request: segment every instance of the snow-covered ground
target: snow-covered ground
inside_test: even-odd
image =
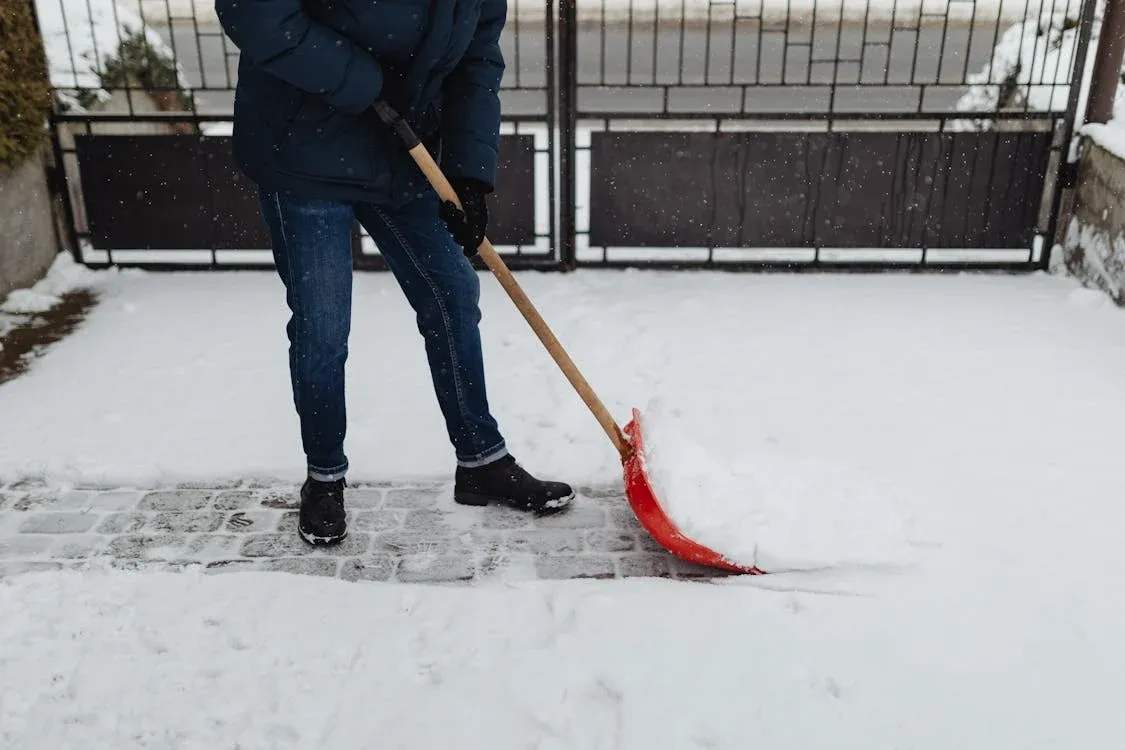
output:
[[[520,274],[519,278],[616,416],[659,398],[663,422],[701,451],[698,465],[752,480],[727,499],[730,518],[777,563],[817,556],[815,569],[701,585],[667,581],[497,582],[445,589],[256,573],[211,575],[73,571],[27,574],[0,581],[0,747],[24,750],[167,747],[655,748],[907,747],[925,750],[1112,746],[1125,732],[1117,698],[1125,692],[1125,599],[1112,593],[1125,558],[1125,506],[1118,497],[1125,404],[1125,313],[1069,280],[1050,276],[766,275],[587,271],[570,275]],[[287,384],[282,287],[272,273],[120,274],[97,276],[102,301],[80,328],[0,389],[0,484],[37,476],[55,490],[80,481],[131,485],[258,476],[298,481],[303,467]],[[357,274],[349,383],[351,417],[348,447],[356,479],[446,478],[452,464],[412,316],[391,276]],[[494,280],[483,281],[484,336],[492,401],[514,449],[530,468],[585,484],[621,482],[615,452]],[[891,559],[865,547],[865,528],[901,545]],[[676,503],[691,516],[691,497],[679,487]],[[704,518],[724,512],[712,496]]]
[[[1039,276],[762,276],[700,273],[587,271],[570,275],[521,274],[528,292],[620,422],[654,398],[664,398],[691,434],[742,450],[784,451],[792,459],[814,459],[889,479],[889,468],[909,478],[922,468],[966,462],[976,478],[1010,474],[1003,462],[1046,452],[1028,431],[1071,429],[1066,460],[1087,461],[1104,440],[1125,400],[1115,383],[1103,392],[1100,374],[1125,365],[1125,319],[1114,310],[1086,309],[1086,294],[1067,281]],[[0,482],[42,475],[49,480],[146,483],[238,478],[257,475],[293,479],[303,468],[289,395],[284,327],[288,314],[277,277],[265,272],[180,273],[100,272],[93,276],[104,300],[74,336],[52,349],[28,376],[0,388],[0,411],[11,428],[0,433]],[[434,479],[450,470],[450,454],[412,313],[390,275],[357,273],[348,384],[350,404],[348,450],[358,479]],[[541,470],[589,481],[617,481],[620,467],[608,441],[494,279],[482,276],[483,333],[493,406],[515,450]],[[1102,419],[1075,421],[1078,415],[1043,397],[1062,383],[1099,400]],[[71,261],[61,255],[53,274],[68,275]],[[1082,358],[1059,356],[1077,350]]]
[[[907,748],[915,750],[1112,747],[1125,733],[1119,699],[1125,689],[1125,615],[1108,567],[1086,567],[1091,559],[1008,561],[975,566],[951,549],[928,575],[866,574],[862,586],[795,576],[708,585],[651,581],[534,583],[454,588],[355,583],[286,574],[33,574],[0,583],[0,746],[10,750],[131,750],[135,748],[410,748],[418,750],[567,750]],[[1022,518],[1011,519],[1012,532],[1023,529]]]

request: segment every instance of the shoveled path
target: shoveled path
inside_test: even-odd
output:
[[[682,563],[660,547],[644,532],[618,489],[584,488],[568,512],[539,518],[504,508],[463,508],[452,504],[451,486],[353,486],[347,492],[351,533],[342,545],[327,549],[311,548],[295,534],[297,487],[253,485],[153,489],[96,488],[63,490],[27,483],[0,488],[0,577],[33,570],[96,567],[162,569],[202,568],[208,571],[273,570],[346,579],[430,583],[461,583],[492,580],[638,577],[709,578],[723,573]]]

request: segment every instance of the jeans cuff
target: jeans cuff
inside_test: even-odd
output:
[[[497,446],[473,456],[468,456],[464,457],[458,456],[457,460],[457,464],[464,468],[477,468],[491,463],[508,455],[508,451],[506,445],[502,442]]]
[[[322,469],[309,464],[307,470],[309,478],[317,481],[326,482],[330,482],[337,481],[344,478],[349,467],[347,461],[339,466],[329,469]]]

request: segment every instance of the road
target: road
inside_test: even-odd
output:
[[[705,28],[590,28],[580,31],[578,49],[579,108],[585,115],[609,111],[647,113],[662,111],[724,113],[745,108],[752,112],[951,111],[964,90],[965,78],[987,65],[999,33],[995,26],[925,26],[919,31],[894,30],[874,23],[868,26],[829,24],[779,31],[761,31],[757,26],[717,27],[709,34]],[[198,87],[197,100],[202,113],[229,113],[234,98],[230,90],[236,81],[237,49],[223,37],[221,27],[184,25],[157,28],[172,45],[191,85]],[[508,68],[504,83],[504,108],[508,115],[537,115],[546,112],[546,37],[543,26],[510,24],[503,39]],[[751,85],[743,99],[742,85]]]

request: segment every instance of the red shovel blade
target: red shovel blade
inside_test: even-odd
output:
[[[686,537],[666,515],[650,483],[645,470],[644,447],[641,431],[639,410],[633,408],[633,419],[623,428],[633,447],[633,453],[623,462],[626,494],[631,507],[644,528],[660,544],[676,556],[688,562],[734,572],[756,575],[766,573],[755,566],[748,567],[732,562],[717,552]]]

